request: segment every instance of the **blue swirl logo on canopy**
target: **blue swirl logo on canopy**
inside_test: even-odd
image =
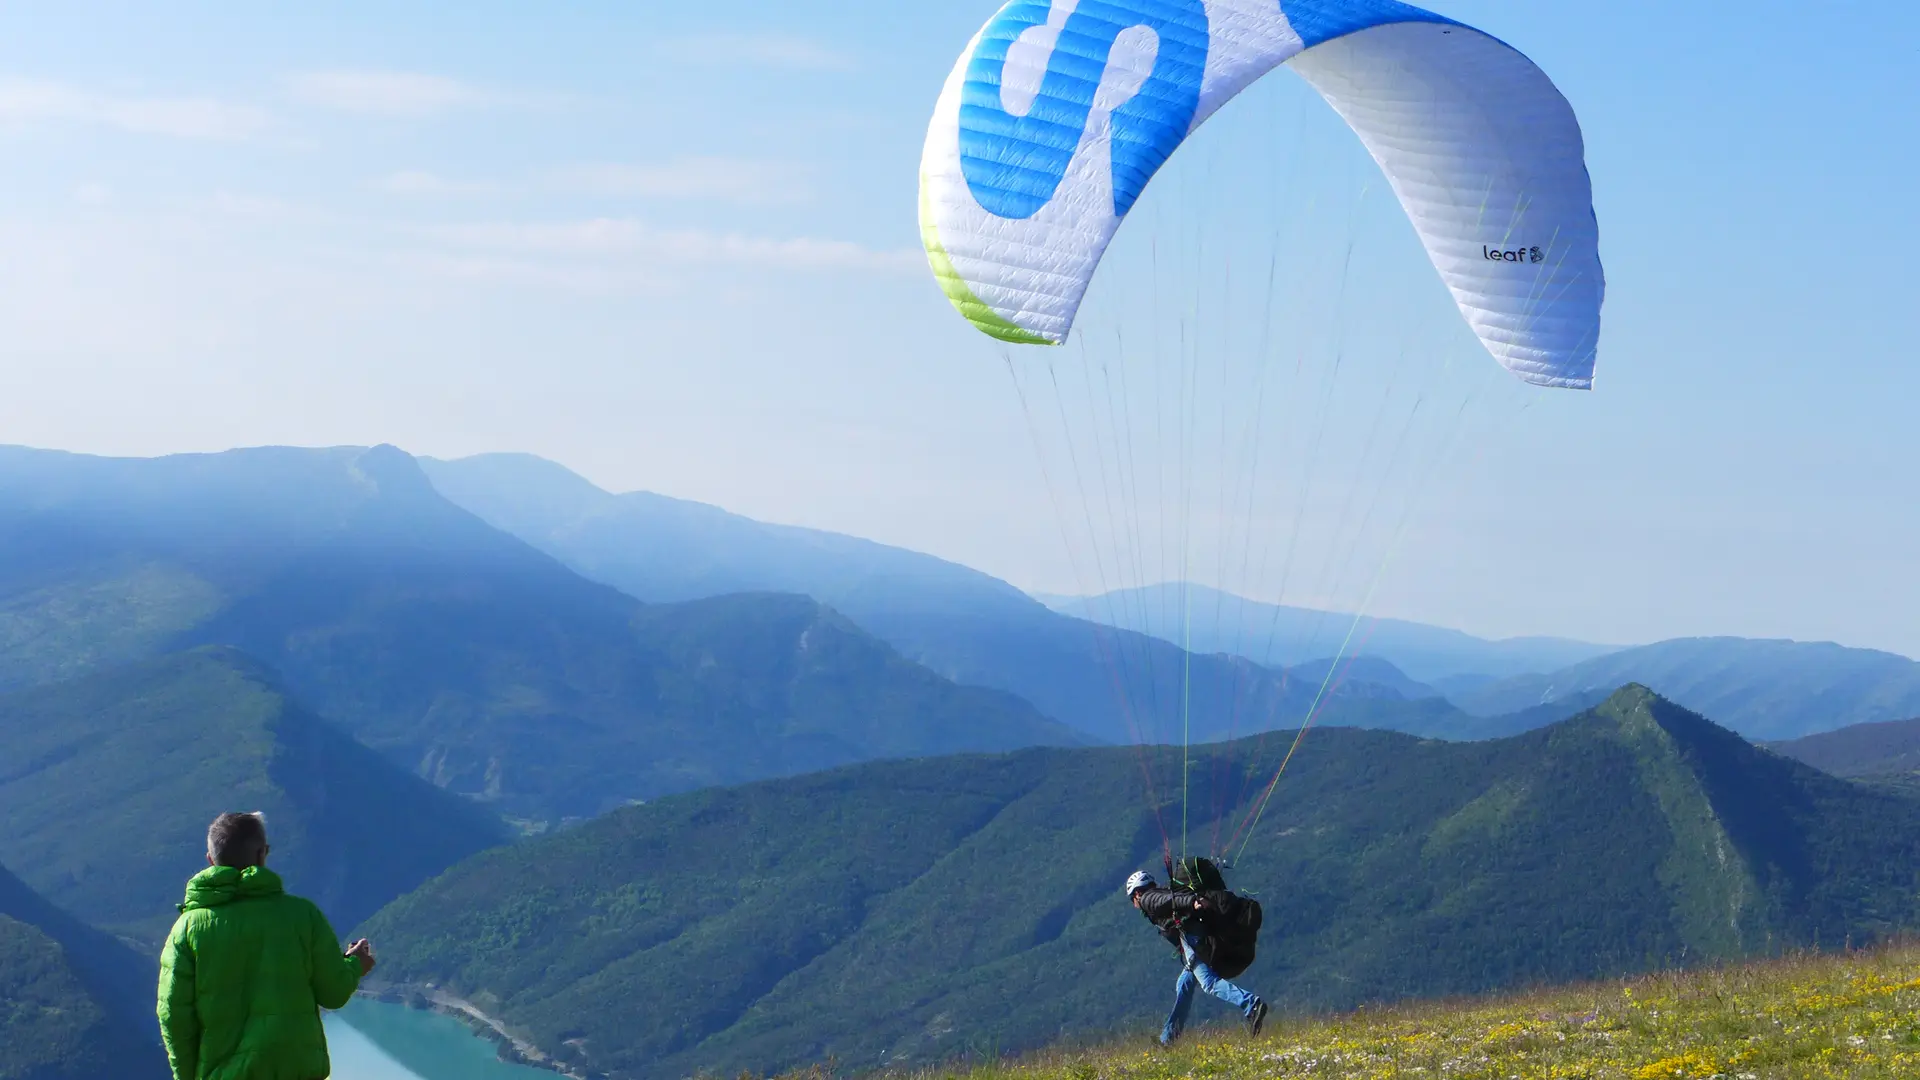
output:
[[[1209,26],[1203,0],[1157,0],[1153,3],[1082,0],[1062,22],[1054,20],[1054,0],[1025,0],[1009,4],[985,29],[967,67],[959,116],[960,164],[969,190],[982,209],[1005,219],[1029,219],[1053,200],[1085,135],[1118,41],[1127,31],[1143,27],[1155,36],[1152,70],[1142,85],[1111,113],[1111,162],[1114,214],[1123,217],[1170,154],[1187,137],[1198,107],[1209,46]],[[1045,69],[1029,107],[1022,113],[1009,112],[1003,91],[1010,54],[1029,31],[1036,31],[1028,42],[1047,46]]]

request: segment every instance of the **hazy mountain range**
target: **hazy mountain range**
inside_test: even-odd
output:
[[[866,758],[1079,742],[1084,738],[1009,694],[956,685],[910,662],[824,606],[800,596],[736,595],[678,605],[647,605],[579,575],[442,499],[407,455],[389,448],[310,451],[273,449],[149,460],[99,459],[21,450],[0,451],[0,686],[23,687],[203,645],[235,647],[273,670],[294,698],[413,773],[519,817],[542,820],[585,815],[664,792],[814,769]]]
[[[1050,717],[1107,742],[1168,741],[1187,728],[1200,741],[1302,722],[1322,683],[1320,667],[1298,678],[1237,656],[1188,653],[1151,635],[1059,614],[998,578],[929,556],[827,532],[761,523],[711,506],[646,493],[610,494],[554,463],[525,455],[487,455],[453,461],[422,460],[423,468],[446,497],[590,578],[646,601],[677,601],[758,589],[804,594],[840,612],[908,657],[957,682],[999,689],[1025,698]],[[1430,705],[1401,717],[1386,717],[1377,706],[1352,701],[1409,695],[1380,692],[1405,677],[1396,672],[1384,681],[1350,678],[1324,719],[1329,723],[1366,722],[1444,735],[1468,719],[1449,708]]]
[[[1512,678],[1450,695],[1468,713],[1483,716],[1506,715],[1535,704],[1601,694],[1628,681],[1641,683],[1756,740],[1787,739],[1862,723],[1920,717],[1920,663],[1894,654],[1829,644],[1730,638],[1677,639],[1615,652],[1555,671]]]
[[[591,578],[647,600],[687,599],[752,588],[804,593],[836,609],[915,659],[959,681],[991,686],[1021,695],[1055,718],[1108,742],[1166,741],[1175,737],[1174,703],[1184,702],[1205,739],[1300,722],[1354,621],[1351,615],[1262,604],[1198,586],[1164,585],[1089,598],[1046,598],[1051,610],[1003,581],[933,557],[827,532],[761,523],[710,506],[647,493],[609,494],[562,467],[532,456],[507,454],[422,463],[446,497]],[[1439,627],[1383,618],[1365,623],[1364,656],[1340,667],[1345,698],[1325,711],[1321,722],[1361,724],[1455,738],[1506,735],[1571,715],[1627,682],[1641,682],[1756,739],[1786,738],[1871,720],[1920,715],[1920,666],[1902,657],[1827,644],[1687,638],[1629,649],[1548,637],[1487,640]],[[1411,711],[1356,705],[1352,699],[1446,699]],[[1134,714],[1116,707],[1116,680]],[[1190,700],[1179,693],[1183,676],[1193,679]],[[1175,644],[1192,641],[1192,664]]]
[[[1040,596],[1055,611],[1143,632],[1171,641],[1187,641],[1194,651],[1244,656],[1267,665],[1289,666],[1338,655],[1356,621],[1351,614],[1264,603],[1201,585],[1171,583],[1116,591],[1091,597]],[[1437,692],[1505,677],[1551,671],[1613,651],[1618,647],[1547,637],[1488,640],[1454,630],[1384,617],[1363,622],[1364,654],[1388,661],[1413,680],[1433,686]]]

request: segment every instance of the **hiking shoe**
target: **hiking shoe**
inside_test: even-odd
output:
[[[1261,999],[1256,999],[1247,1015],[1247,1022],[1250,1035],[1256,1037],[1260,1034],[1269,1009],[1267,1004]]]

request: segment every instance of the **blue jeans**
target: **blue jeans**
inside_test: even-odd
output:
[[[1187,961],[1177,981],[1175,1001],[1160,1038],[1161,1045],[1171,1045],[1185,1027],[1191,1009],[1195,987],[1239,1009],[1244,1017],[1250,1015],[1259,997],[1217,976],[1205,963],[1198,960],[1196,953],[1201,941],[1199,935],[1188,932],[1182,935],[1182,949]]]

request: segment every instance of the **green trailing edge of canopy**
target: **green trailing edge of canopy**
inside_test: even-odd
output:
[[[930,211],[924,174],[920,186],[920,217],[923,240],[933,272],[943,291],[954,306],[968,321],[983,332],[997,339],[1017,344],[1050,345],[1058,344],[1045,337],[1021,327],[1000,315],[976,295],[954,266],[939,237],[938,229]]]

